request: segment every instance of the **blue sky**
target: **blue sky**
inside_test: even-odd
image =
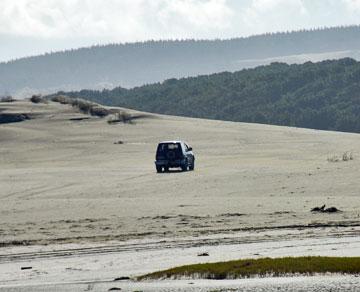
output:
[[[238,37],[269,32],[297,30],[307,28],[356,24],[360,24],[360,0],[178,0],[15,0],[0,0],[0,62],[16,58],[48,52],[85,46],[118,42],[129,42],[153,39],[224,38]]]

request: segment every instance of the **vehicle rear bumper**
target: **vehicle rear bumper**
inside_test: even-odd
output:
[[[166,167],[180,167],[184,165],[185,164],[185,160],[176,160],[172,161],[164,160],[157,160],[159,161],[155,161],[155,165],[157,166]]]

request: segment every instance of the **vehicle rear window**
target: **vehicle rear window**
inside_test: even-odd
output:
[[[171,150],[178,149],[179,147],[179,145],[177,144],[166,144],[168,149]]]
[[[179,147],[181,147],[179,143],[161,143],[163,144],[159,144],[158,148],[158,152],[166,152],[170,150],[175,150],[175,151],[179,149],[181,148]]]

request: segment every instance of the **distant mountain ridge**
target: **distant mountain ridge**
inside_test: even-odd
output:
[[[314,63],[310,62],[290,65],[282,63],[274,63],[270,65],[257,67],[253,69],[246,69],[232,73],[226,72],[180,79],[170,79],[163,82],[134,88],[129,90],[119,87],[112,90],[95,91],[91,90],[82,90],[78,92],[58,93],[71,96],[83,98],[107,105],[125,107],[149,112],[201,118],[291,126],[327,130],[333,130],[360,133],[360,63],[350,58]]]
[[[35,92],[54,92],[58,90],[79,90],[83,88],[95,89],[112,88],[119,85],[126,88],[162,81],[171,78],[178,78],[208,74],[226,71],[232,72],[246,68],[269,64],[275,61],[291,63],[302,63],[306,61],[317,61],[350,57],[360,60],[360,26],[349,26],[259,35],[245,38],[238,38],[226,40],[204,40],[150,41],[139,43],[105,45],[66,51],[25,58],[4,63],[0,63],[0,95],[9,93],[21,96]]]

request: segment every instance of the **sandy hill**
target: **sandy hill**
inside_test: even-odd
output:
[[[16,123],[0,124],[0,231],[2,244],[26,242],[31,243],[94,241],[149,237],[180,236],[228,232],[261,228],[300,228],[310,226],[344,226],[354,227],[360,224],[359,180],[360,158],[357,154],[360,146],[359,134],[320,131],[283,127],[207,120],[158,115],[138,120],[132,124],[109,125],[104,118],[87,117],[69,106],[51,102],[47,104],[33,104],[28,101],[9,103],[0,103],[0,113],[24,113],[31,119]],[[171,139],[185,139],[194,149],[197,160],[195,172],[156,174],[154,164],[155,151],[158,141]],[[311,207],[322,205],[339,207],[343,212],[331,214],[315,214],[310,212]],[[352,151],[354,160],[342,161],[341,156],[347,151]],[[332,161],[335,155],[341,157],[337,163]],[[121,140],[123,144],[115,143]]]

